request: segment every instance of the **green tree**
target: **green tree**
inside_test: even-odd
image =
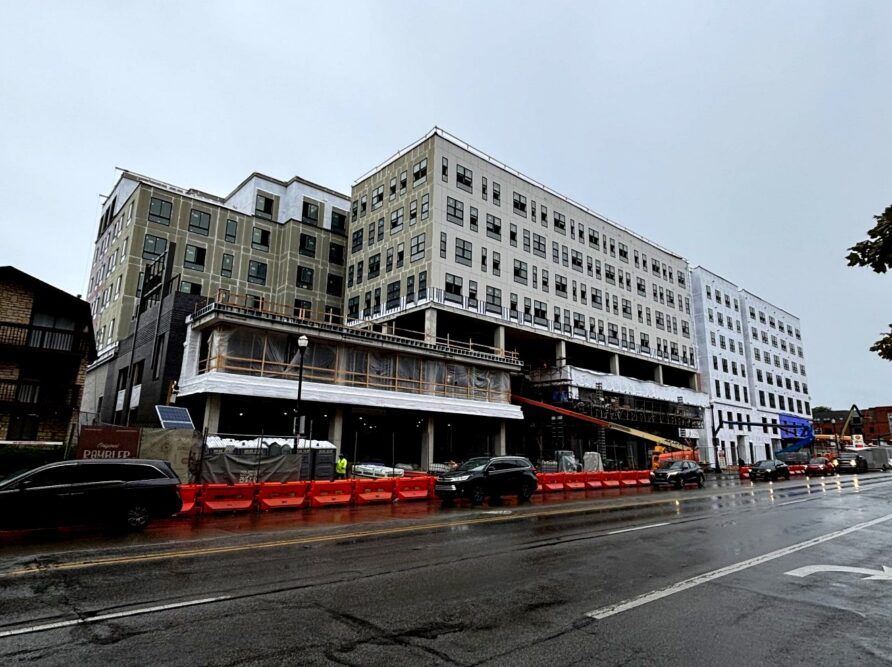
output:
[[[847,256],[849,266],[869,267],[877,273],[883,273],[892,268],[892,206],[888,206],[881,215],[874,216],[876,223],[874,227],[867,232],[869,238],[854,245]],[[870,351],[877,353],[881,358],[892,361],[892,323],[888,332],[871,346]]]

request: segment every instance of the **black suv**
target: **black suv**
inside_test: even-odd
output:
[[[460,497],[468,498],[472,504],[479,505],[488,497],[494,501],[504,495],[517,495],[521,502],[528,501],[537,488],[538,482],[534,467],[527,458],[513,456],[502,456],[498,457],[479,457],[470,459],[462,464],[457,470],[438,476],[435,486],[435,494],[447,504]]]
[[[49,464],[0,481],[0,529],[40,528],[108,522],[120,524],[134,530],[141,530],[154,518],[168,517],[180,511],[182,504],[179,488],[180,479],[165,461],[142,459],[111,460],[76,460]]]
[[[704,485],[704,474],[698,463],[688,460],[673,460],[662,462],[659,467],[650,473],[650,484],[656,489],[661,485],[672,485],[677,489],[682,489],[685,485],[696,483],[701,489]]]
[[[749,477],[752,481],[761,479],[765,480],[776,481],[782,478],[789,480],[791,476],[790,470],[784,462],[777,460],[761,460],[751,467],[749,471]]]

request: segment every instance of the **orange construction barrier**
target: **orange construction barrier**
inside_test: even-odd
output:
[[[385,503],[392,502],[394,490],[394,478],[374,478],[372,479],[356,479],[354,485],[355,500],[356,504]]]
[[[584,473],[570,472],[572,473],[563,473],[563,480],[565,489],[571,491],[584,491],[586,487]]]
[[[394,498],[399,501],[420,500],[427,500],[435,495],[431,492],[431,485],[437,478],[425,476],[421,477],[415,476],[394,479]]]
[[[202,484],[181,484],[179,488],[182,501],[182,507],[178,515],[188,515],[198,513],[200,506],[195,503],[202,487]]]
[[[205,484],[197,498],[203,512],[247,511],[251,509],[254,503],[257,485],[252,483],[231,485],[223,484]]]
[[[603,488],[616,488],[620,487],[621,472],[603,472],[602,484]]]
[[[315,481],[311,483],[310,494],[311,507],[320,507],[332,505],[346,505],[351,503],[353,499],[353,494],[354,484],[353,480],[340,480],[336,481]]]
[[[537,473],[539,487],[543,493],[556,492],[563,492],[565,487],[563,479],[564,473]]]
[[[796,475],[804,475],[806,466],[804,465],[791,465],[789,467],[791,474]]]
[[[750,466],[740,466],[738,472],[740,479],[749,479],[749,474]]]
[[[650,479],[648,470],[639,470],[635,471],[636,477],[636,483],[638,487],[645,486],[650,486]]]
[[[619,482],[620,480],[620,487],[624,488],[631,487],[637,487],[637,475],[638,475],[637,471],[624,471],[620,473]]]
[[[274,483],[260,483],[257,495],[258,509],[265,510],[280,509],[284,508],[295,509],[306,507],[310,483],[306,481]]]
[[[592,490],[595,489],[601,489],[603,486],[603,477],[605,473],[601,472],[588,472],[586,473],[582,473],[584,477],[586,489]]]

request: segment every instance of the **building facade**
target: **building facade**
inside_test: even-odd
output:
[[[10,266],[0,267],[0,440],[19,441],[67,442],[79,420],[79,409],[87,365],[95,356],[89,305],[81,300]]]
[[[694,317],[704,388],[709,393],[710,409],[706,416],[706,427],[700,438],[701,451],[712,461],[735,463],[740,459],[748,463],[773,456],[774,452],[782,448],[784,440],[796,439],[802,426],[811,422],[811,407],[799,319],[778,307],[708,270],[698,266],[691,270],[694,305]]]
[[[678,402],[699,408],[700,400],[686,260],[591,211],[436,128],[427,135],[358,180],[352,188],[346,285],[346,316],[349,324],[424,332],[425,339],[450,338],[466,342],[481,341],[499,348],[517,350],[527,366],[550,371],[532,379],[539,389],[565,400],[594,400],[595,389],[618,397],[633,396],[652,401],[655,414],[676,413]],[[669,420],[649,426],[677,438],[679,424]],[[552,377],[553,392],[543,388]],[[563,372],[569,367],[586,373]]]

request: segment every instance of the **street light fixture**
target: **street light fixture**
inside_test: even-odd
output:
[[[298,348],[300,357],[299,364],[298,393],[297,392],[296,415],[294,428],[295,446],[295,453],[297,453],[298,445],[298,440],[301,434],[301,401],[304,361],[304,356],[309,343],[309,338],[305,335],[301,335],[298,339]]]
[[[834,440],[836,447],[836,455],[837,461],[839,460],[840,448],[839,434],[836,429],[837,419],[835,418],[831,418],[831,422],[834,435]]]

